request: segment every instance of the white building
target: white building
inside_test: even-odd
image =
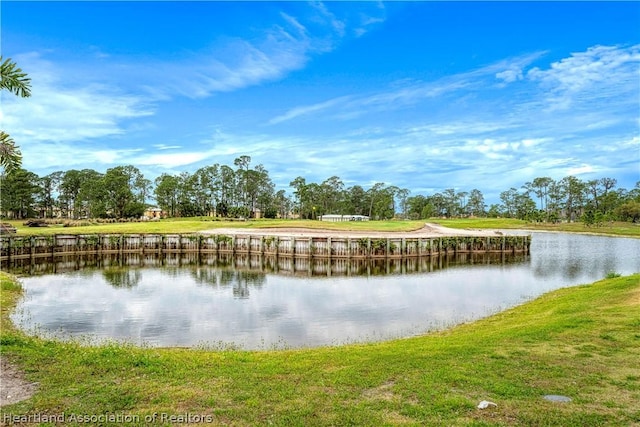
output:
[[[342,215],[330,214],[328,215],[321,215],[319,218],[320,221],[334,222],[359,221],[369,221],[370,218],[368,216],[360,215]]]

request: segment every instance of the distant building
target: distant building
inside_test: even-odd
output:
[[[158,219],[165,218],[166,216],[166,212],[165,212],[160,208],[148,208],[144,213],[144,219]]]
[[[327,215],[321,215],[319,218],[320,221],[334,222],[359,221],[369,221],[369,216],[359,215],[340,215],[331,214]]]

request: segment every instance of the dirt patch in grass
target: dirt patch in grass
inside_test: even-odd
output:
[[[394,382],[390,381],[377,387],[368,389],[363,392],[363,396],[368,399],[377,400],[381,400],[390,401],[399,400],[399,396],[396,396],[393,391]]]
[[[640,286],[639,286],[632,292],[628,301],[628,305],[633,306],[640,306]]]
[[[35,392],[37,387],[37,383],[31,383],[26,380],[22,371],[17,368],[4,357],[0,358],[0,384],[2,385],[0,389],[0,406],[3,406],[19,402],[30,398]]]
[[[461,229],[455,229],[446,227],[432,223],[427,223],[424,227],[418,230],[408,232],[392,231],[372,231],[350,230],[342,230],[315,228],[280,227],[258,228],[219,228],[202,231],[202,233],[207,234],[242,235],[265,235],[284,236],[307,237],[329,237],[334,236],[354,238],[365,237],[369,237],[373,238],[380,237],[403,237],[412,238],[421,237],[428,238],[432,237],[467,236],[498,236],[503,234],[495,230]]]

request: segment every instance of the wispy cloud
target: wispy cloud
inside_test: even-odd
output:
[[[577,103],[592,102],[596,100],[603,102],[609,100],[618,103],[622,100],[628,102],[632,100],[637,103],[637,97],[630,97],[632,93],[637,93],[638,81],[638,65],[640,61],[640,44],[628,47],[614,46],[598,46],[590,47],[586,51],[574,53],[570,56],[552,64],[548,69],[542,69],[537,67],[527,71],[527,77],[540,85],[547,95],[545,99],[549,108],[554,110],[571,108]]]
[[[586,177],[617,172],[638,152],[637,117],[618,114],[627,97],[639,96],[637,87],[624,97],[587,102],[587,97],[596,92],[599,86],[611,84],[601,79],[593,78],[570,93],[585,106],[591,104],[591,109],[575,114],[568,110],[548,111],[549,94],[557,89],[544,81],[543,76],[556,82],[567,80],[553,64],[529,74],[525,68],[539,55],[534,55],[525,60],[509,60],[433,82],[400,82],[387,91],[362,95],[358,94],[335,98],[316,104],[293,108],[283,115],[272,119],[274,125],[305,116],[335,116],[364,108],[369,113],[395,103],[397,108],[430,99],[439,102],[451,94],[464,94],[468,91],[490,90],[494,98],[476,100],[472,107],[448,110],[446,116],[426,116],[408,121],[360,125],[348,132],[330,131],[290,134],[219,131],[185,151],[176,144],[160,143],[155,149],[135,150],[111,150],[109,159],[116,164],[128,161],[156,174],[161,171],[176,172],[187,166],[191,170],[212,163],[232,164],[234,157],[249,153],[256,163],[263,163],[281,188],[287,188],[289,182],[300,174],[312,182],[319,182],[333,175],[339,175],[347,184],[373,185],[373,180],[426,192],[440,191],[450,187],[494,188],[498,181],[502,189],[521,185],[542,173],[558,179],[570,174]],[[65,153],[76,162],[101,161],[96,153],[77,151],[58,145],[52,148],[36,147],[43,153]],[[496,74],[511,69],[514,62],[521,64],[523,79],[513,81],[515,92],[507,90]],[[627,61],[619,61],[609,72],[628,82],[635,71]],[[518,94],[519,90],[529,93],[528,98]],[[571,67],[563,70],[571,75]]]
[[[376,180],[411,189],[414,193],[440,191],[447,188],[501,191],[544,174],[557,179],[572,173],[585,177],[612,172],[629,174],[630,161],[637,160],[639,119],[637,115],[639,46],[594,46],[553,61],[546,58],[559,52],[533,51],[462,69],[470,58],[456,52],[446,58],[433,52],[442,62],[419,75],[428,76],[459,66],[457,74],[421,80],[408,73],[402,63],[411,46],[397,54],[390,74],[382,74],[365,62],[336,63],[325,57],[333,52],[344,62],[351,49],[374,46],[385,34],[360,37],[381,24],[395,8],[381,3],[357,2],[346,6],[341,2],[311,3],[292,2],[280,8],[277,2],[265,9],[270,15],[251,22],[263,22],[240,35],[193,41],[182,51],[157,50],[161,57],[142,48],[132,56],[101,46],[90,47],[86,56],[51,50],[21,57],[19,63],[33,78],[33,98],[3,97],[3,127],[13,135],[25,155],[25,167],[41,172],[74,168],[104,168],[133,163],[151,180],[163,172],[178,173],[217,163],[232,165],[235,157],[247,154],[267,168],[280,189],[300,174],[315,183],[337,174],[348,185],[371,186]],[[492,55],[497,51],[478,42],[479,54]],[[415,34],[425,37],[430,33],[408,31],[402,41]],[[348,72],[359,70],[357,83]],[[342,74],[331,84],[334,71]],[[389,78],[400,74],[407,79]]]
[[[477,90],[485,90],[496,85],[495,78],[507,82],[512,82],[523,78],[523,69],[541,57],[546,52],[538,52],[500,61],[478,69],[440,78],[433,81],[397,81],[391,83],[390,88],[374,93],[367,93],[349,94],[313,104],[295,107],[270,120],[269,124],[275,124],[311,114],[316,118],[318,113],[325,112],[325,118],[346,120],[360,117],[367,114],[412,107],[421,102],[442,97],[446,95]]]
[[[212,47],[206,51],[195,53],[192,57],[177,61],[152,63],[141,67],[146,81],[151,81],[156,93],[164,91],[163,95],[169,96],[177,94],[195,98],[211,96],[216,93],[236,90],[283,78],[291,72],[304,68],[314,55],[325,54],[334,50],[348,34],[346,30],[352,26],[369,27],[384,20],[384,18],[371,18],[365,23],[350,22],[349,17],[339,17],[322,2],[310,3],[310,10],[300,11],[300,16],[294,16],[288,13],[280,12],[281,21],[264,30],[261,37],[251,40],[237,38],[214,41]],[[361,9],[370,9],[369,5],[363,4]]]
[[[126,130],[124,123],[128,120],[153,115],[153,108],[144,101],[143,97],[124,93],[116,87],[104,84],[95,83],[79,85],[63,78],[64,72],[51,62],[42,58],[38,53],[19,55],[16,59],[24,69],[29,70],[29,75],[32,79],[32,96],[26,100],[2,94],[3,108],[3,127],[18,140],[35,142],[50,141],[77,141],[124,134]]]
[[[275,124],[287,121],[297,117],[311,114],[332,108],[332,107],[346,103],[352,98],[349,96],[335,98],[324,102],[311,105],[296,107],[279,116],[273,118],[268,122],[271,124]]]
[[[93,55],[76,58],[68,52],[44,51],[15,56],[22,68],[28,71],[33,83],[33,96],[27,100],[3,94],[2,126],[19,142],[25,158],[25,166],[51,152],[51,158],[44,161],[48,166],[62,168],[69,164],[60,154],[83,151],[82,144],[96,139],[120,137],[132,129],[144,129],[147,125],[140,121],[157,113],[158,106],[178,97],[203,98],[219,93],[238,90],[283,78],[289,73],[304,68],[312,56],[332,51],[343,39],[350,24],[347,18],[340,18],[323,3],[314,3],[310,9],[298,8],[299,16],[280,12],[281,20],[251,39],[232,38],[213,40],[209,48],[187,54],[178,54],[170,59],[152,59],[114,54],[92,47]],[[140,160],[145,164],[184,165],[199,161],[207,155],[192,153],[171,158],[161,155]],[[126,150],[120,155],[117,147],[109,147],[110,155],[104,155],[99,159],[95,156],[97,146],[86,147],[94,151],[73,157],[89,164],[121,161]],[[54,152],[43,147],[43,141],[58,149]],[[160,146],[159,151],[168,148]]]
[[[352,94],[293,109],[271,121],[279,123],[307,116],[307,121],[341,117],[350,112],[361,115],[415,106],[430,99],[447,113],[397,121],[398,114],[369,127],[359,127],[341,137],[325,137],[309,155],[314,158],[341,159],[338,165],[329,161],[312,161],[311,173],[326,177],[335,174],[351,178],[368,176],[389,177],[395,185],[426,191],[442,190],[442,186],[469,185],[471,176],[476,188],[493,188],[498,181],[503,188],[517,187],[541,174],[549,175],[556,179],[575,174],[583,179],[607,175],[616,176],[628,168],[628,158],[637,159],[639,150],[637,109],[629,106],[638,99],[638,47],[603,47],[597,46],[547,65],[531,68],[545,53],[541,52],[495,63],[479,69],[430,82],[403,82],[396,88],[371,94]],[[452,96],[461,97],[471,93],[477,94],[472,105],[456,104],[456,108],[445,107]],[[557,108],[561,96],[575,108]]]

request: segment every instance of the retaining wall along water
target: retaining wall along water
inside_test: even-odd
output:
[[[531,235],[412,237],[392,237],[374,238],[370,237],[304,236],[292,236],[270,235],[266,233],[236,235],[214,234],[109,234],[30,236],[0,236],[0,261],[15,258],[53,256],[80,253],[183,253],[258,254],[282,256],[321,258],[389,258],[416,257],[445,254],[484,252],[529,253],[531,241]]]

